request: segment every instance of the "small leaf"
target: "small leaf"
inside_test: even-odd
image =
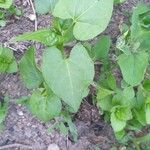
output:
[[[150,124],[150,98],[149,96],[146,100],[145,109],[146,116],[146,120],[147,124]]]
[[[143,83],[143,86],[145,90],[150,91],[150,79],[145,79]]]
[[[52,93],[48,93],[48,95],[44,96],[43,97],[42,93],[38,90],[34,92],[31,97],[29,101],[29,107],[30,111],[40,119],[45,122],[46,122],[55,117],[59,115],[61,111],[62,108],[60,99],[57,97],[51,92]]]
[[[0,72],[4,72],[11,73],[17,72],[18,68],[17,69],[17,64],[15,58],[14,58],[12,50],[11,50],[7,48],[5,48],[0,45]]]
[[[55,6],[58,1],[59,0],[44,0],[44,3],[43,0],[35,0],[35,4],[36,12],[41,14],[45,14],[51,11],[53,11],[53,10]]]
[[[113,128],[115,132],[119,132],[119,131],[123,130],[126,125],[126,123],[127,121],[132,119],[132,113],[129,107],[123,106],[116,106],[112,108],[111,113],[111,123]]]
[[[133,99],[135,95],[135,93],[133,87],[127,87],[123,90],[123,94],[126,98],[130,99]]]
[[[8,9],[12,4],[13,0],[0,0],[0,8]]]
[[[112,14],[113,6],[113,0],[75,0],[77,1],[71,0],[59,0],[58,3],[57,3],[53,13],[54,16],[57,17],[64,19],[73,19],[74,23],[74,28],[73,32],[76,39],[81,40],[88,40],[93,38],[105,30],[110,20]]]
[[[126,125],[126,121],[120,120],[116,117],[114,113],[111,113],[111,124],[113,128],[114,132],[118,132],[124,129]]]
[[[112,101],[112,96],[108,96],[102,99],[97,99],[97,106],[103,110],[101,111],[110,111],[111,110],[113,106]]]
[[[21,76],[26,86],[31,89],[34,88],[38,87],[42,82],[43,80],[42,74],[41,73],[37,67],[35,61],[34,52],[34,48],[32,47],[30,47],[26,52],[22,59],[20,60],[19,64],[19,68]]]
[[[35,41],[40,42],[45,45],[48,46],[53,46],[60,42],[61,42],[61,40],[60,36],[56,35],[57,34],[49,29],[41,29],[39,30],[34,32],[30,32],[24,33],[23,34],[18,36],[11,39],[12,42],[16,42],[17,40],[17,42],[22,41],[31,40]]]
[[[94,46],[92,50],[93,56],[95,59],[95,60],[104,61],[104,63],[108,59],[108,55],[111,43],[110,37],[108,36],[102,36],[97,42]]]
[[[97,97],[98,99],[102,99],[108,96],[113,94],[115,92],[110,90],[100,87],[98,89]]]
[[[119,56],[118,61],[118,63],[121,69],[123,76],[124,80],[129,84],[133,86],[136,86],[141,83],[141,82],[144,78],[144,76],[146,69],[148,65],[148,54],[144,52],[140,52],[138,53],[127,55],[123,54]]]
[[[145,111],[143,107],[135,110],[134,109],[135,116],[136,114],[136,118],[144,127],[146,124],[146,120]]]
[[[60,51],[56,48],[55,47],[46,49],[43,56],[42,70],[45,81],[55,94],[59,97],[67,104],[76,112],[78,109],[81,103],[83,97],[87,96],[89,90],[88,87],[92,82],[94,77],[94,65],[88,54],[86,50],[81,44],[77,44],[72,50],[69,58],[66,59],[62,57],[62,55]]]

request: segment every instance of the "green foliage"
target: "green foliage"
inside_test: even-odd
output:
[[[58,97],[62,98],[63,101],[67,104],[72,107],[75,112],[78,110],[81,103],[83,97],[87,96],[88,92],[89,92],[88,87],[91,84],[94,77],[94,66],[92,61],[88,55],[85,48],[80,44],[77,44],[72,50],[69,58],[63,58],[63,56],[60,51],[56,48],[50,48],[46,49],[43,56],[42,71],[45,80],[48,85]],[[82,61],[81,62],[81,63],[78,62]]]
[[[35,2],[36,12],[42,14],[49,13],[47,12],[53,11],[53,10],[55,6],[58,1],[59,0],[44,0],[44,2],[41,0],[35,0]]]
[[[114,3],[118,4],[121,3],[125,2],[127,0],[114,0]]]
[[[131,119],[132,119],[132,113],[129,107],[125,106],[118,106],[120,105],[113,107],[111,111],[111,124],[115,132],[117,132],[121,131],[125,128],[126,124],[127,121]]]
[[[8,9],[12,4],[13,0],[0,0],[0,8]]]
[[[111,41],[109,36],[103,35],[93,44],[89,41],[87,42],[86,40],[92,39],[104,31],[108,24],[112,14],[114,0],[47,0],[43,2],[40,0],[35,0],[35,5],[37,13],[44,14],[52,11],[54,18],[53,23],[51,28],[40,29],[34,32],[24,33],[12,39],[11,42],[17,42],[27,40],[32,40],[42,43],[46,47],[44,51],[41,64],[37,65],[35,57],[35,51],[33,47],[29,47],[19,62],[19,72],[27,88],[32,89],[31,96],[21,98],[20,103],[26,105],[33,115],[38,116],[36,117],[45,122],[55,118],[56,123],[48,129],[50,131],[55,128],[60,130],[65,136],[71,133],[73,139],[77,142],[77,132],[76,127],[71,118],[71,113],[77,112],[82,102],[83,98],[87,96],[89,92],[89,86],[93,84],[94,72],[94,62],[92,61],[102,62],[100,77],[97,83],[95,83],[97,92],[96,95],[97,103],[97,107],[101,109],[106,119],[111,122],[111,124],[117,138],[122,144],[126,143],[130,140],[138,147],[140,142],[143,142],[142,139],[136,139],[126,133],[133,131],[137,131],[141,130],[143,126],[150,124],[150,74],[149,69],[150,51],[150,8],[140,3],[133,11],[130,26],[123,24],[121,31],[121,35],[117,41],[116,47],[111,45]],[[11,50],[0,46],[0,72],[6,72],[11,73],[17,71],[17,64]],[[78,43],[72,46],[71,52],[67,53],[66,50],[66,45],[74,40]],[[109,54],[111,46],[112,47],[117,59],[114,65],[115,60],[110,61],[109,57],[112,57]],[[121,81],[113,71],[118,69],[120,69],[122,76]],[[2,122],[6,113],[1,109],[3,114],[0,121]],[[121,3],[125,0],[115,0],[115,3]],[[1,6],[5,1],[0,0],[0,8]],[[0,18],[3,18],[3,14],[0,14]],[[77,40],[85,42],[80,43]]]
[[[30,111],[40,119],[45,122],[48,121],[53,118],[57,116],[59,116],[59,115],[61,111],[61,102],[59,98],[55,95],[54,95],[52,91],[48,90],[43,92],[43,91],[38,90],[34,92],[33,92],[32,96],[30,98],[28,103]]]
[[[11,73],[17,72],[17,64],[13,55],[13,54],[12,50],[11,50],[7,48],[3,47],[0,45],[0,72],[4,72]]]
[[[1,98],[3,99],[0,98],[0,130],[4,129],[3,128],[3,123],[7,114],[8,104],[8,97],[3,98],[5,99]]]
[[[24,33],[23,34],[16,37],[11,40],[12,42],[21,41],[31,40],[39,42],[47,46],[52,46],[57,45],[57,42],[58,44],[61,40],[61,37],[55,34],[57,33],[54,32],[50,29],[41,29],[39,30],[34,32]]]
[[[111,41],[109,36],[101,36],[99,40],[96,42],[91,51],[92,55],[94,58],[94,60],[98,60],[104,62],[102,63],[107,64],[109,59],[108,57],[109,49],[110,51]]]
[[[118,83],[117,87],[114,80],[109,80],[107,73],[102,74],[99,81],[100,87],[97,92],[97,106],[101,108],[103,112],[110,120],[117,139],[122,143],[126,143],[131,140],[137,148],[144,141],[138,142],[132,137],[128,136],[126,129],[133,131],[138,131],[142,129],[146,125],[150,124],[150,98],[149,100],[150,92],[150,86],[149,79],[150,75],[148,71],[149,63],[149,42],[150,36],[149,31],[149,16],[150,8],[142,4],[138,4],[136,8],[134,9],[131,21],[131,27],[125,26],[121,30],[122,35],[118,39],[116,47],[120,50],[119,54],[117,61],[122,73],[122,78],[121,87]],[[113,87],[109,86],[111,85],[116,85]],[[118,66],[115,66],[116,69]]]
[[[137,52],[139,53],[129,54],[130,55],[123,54],[118,57],[118,63],[121,69],[123,76],[124,80],[130,85],[134,86],[139,85],[144,78],[144,75],[146,71],[148,64],[148,54],[144,52]]]
[[[88,40],[93,38],[99,34],[104,31],[107,26],[112,14],[113,6],[113,0],[100,0],[102,1],[96,0],[75,0],[77,1],[71,0],[59,0],[53,12],[53,14],[56,18],[57,17],[64,19],[71,19],[73,20],[74,30],[73,28],[73,33],[76,39],[81,40]],[[99,17],[100,15],[100,19]]]
[[[36,64],[34,54],[34,48],[32,47],[30,47],[24,55],[22,59],[20,60],[19,64],[19,68],[20,74],[22,78],[22,79],[27,87],[30,88],[35,88],[39,87],[39,86],[43,81],[42,73],[40,71],[37,67]]]

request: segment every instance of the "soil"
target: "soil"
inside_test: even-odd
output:
[[[54,130],[52,133],[48,133],[47,129],[52,125],[53,121],[45,124],[32,115],[30,113],[24,106],[15,103],[17,99],[23,96],[30,94],[29,90],[25,88],[24,84],[22,82],[18,73],[15,74],[0,74],[0,96],[3,97],[7,93],[10,97],[8,112],[5,122],[5,128],[0,134],[0,147],[5,145],[14,144],[21,144],[30,146],[29,148],[21,146],[20,148],[16,147],[8,148],[8,150],[26,150],[30,149],[39,150],[47,150],[50,144],[56,144],[62,150],[94,150],[98,146],[105,150],[109,150],[112,146],[116,145],[115,138],[111,127],[104,120],[99,114],[99,112],[95,106],[89,103],[89,98],[83,102],[79,111],[75,116],[75,123],[77,127],[79,135],[78,143],[72,143],[68,137],[65,137],[58,132]],[[32,10],[27,0],[15,0],[14,3],[16,7],[23,9],[23,16],[18,17],[7,15],[7,25],[0,29],[0,43],[6,43],[13,37],[22,33],[32,31],[34,30],[34,22],[30,20],[29,16],[32,14]],[[119,33],[119,26],[123,21],[127,21],[128,17],[126,16],[126,12],[130,13],[132,9],[136,4],[139,0],[127,0],[126,2],[120,5],[115,7],[113,16],[109,26],[105,32],[105,34],[111,35],[112,41],[115,42]],[[13,52],[18,60],[21,58],[24,52],[29,45],[35,45],[37,50],[37,61],[41,59],[41,55],[43,46],[38,43],[32,42],[21,42],[14,44],[9,45],[17,50]],[[38,28],[49,26],[51,23],[52,17],[49,15],[39,15],[38,18]],[[144,0],[149,6],[150,4],[150,0]]]

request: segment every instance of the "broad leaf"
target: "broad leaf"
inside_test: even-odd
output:
[[[120,55],[118,59],[118,63],[121,69],[123,76],[124,80],[129,84],[133,86],[135,86],[141,83],[141,82],[144,78],[144,76],[146,69],[148,65],[148,57],[147,53],[143,52],[141,52],[137,53],[128,55],[124,54]]]
[[[8,9],[12,4],[13,0],[0,0],[0,8]]]
[[[36,65],[35,61],[34,52],[34,48],[32,47],[30,47],[26,52],[25,54],[19,63],[19,68],[21,76],[25,84],[28,88],[35,88],[37,87],[42,83],[43,79],[41,72],[39,70]]]
[[[23,34],[18,36],[11,39],[12,42],[17,42],[15,41],[19,42],[20,41],[31,40],[35,41],[40,42],[45,45],[48,46],[53,46],[60,42],[61,42],[61,40],[60,36],[56,35],[57,34],[49,29],[41,29],[39,30],[34,32],[30,32],[24,33]]]
[[[43,96],[41,92],[38,90],[34,92],[31,97],[29,101],[29,108],[33,114],[37,116],[37,117],[43,121],[47,122],[48,121],[53,118],[59,115],[61,111],[61,107],[62,108],[60,99],[53,94],[52,92],[47,95]]]
[[[0,72],[4,72],[11,73],[17,72],[17,70],[18,70],[16,61],[13,55],[13,51],[7,48],[5,48],[0,45]]]
[[[47,12],[53,11],[53,10],[55,6],[58,1],[59,0],[44,0],[44,3],[43,0],[35,0],[35,4],[36,12],[42,14],[49,13]]]
[[[57,3],[53,13],[54,16],[57,17],[64,19],[73,19],[74,23],[74,28],[73,32],[76,39],[81,40],[88,40],[93,38],[99,34],[104,31],[108,24],[112,14],[113,6],[113,0],[59,0],[59,2]]]
[[[88,93],[88,86],[92,83],[94,75],[94,65],[88,54],[86,50],[81,44],[77,44],[72,50],[69,58],[66,59],[62,57],[62,55],[60,51],[56,48],[48,48],[44,53],[43,57],[42,70],[45,80],[54,93],[70,106],[74,109],[75,113],[77,111],[81,103],[83,97],[85,97]]]

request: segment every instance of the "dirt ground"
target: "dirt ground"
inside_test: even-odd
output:
[[[82,104],[81,108],[75,118],[75,122],[78,130],[79,136],[78,142],[73,144],[69,138],[61,135],[56,131],[48,133],[47,129],[52,125],[53,121],[45,124],[39,121],[36,117],[32,116],[28,110],[24,106],[15,104],[17,98],[28,95],[29,91],[25,87],[22,82],[18,73],[16,74],[0,74],[0,96],[3,97],[3,95],[7,93],[10,97],[9,108],[7,116],[5,122],[5,128],[0,135],[0,147],[4,145],[14,144],[16,143],[30,146],[29,148],[17,147],[12,148],[8,148],[8,150],[18,150],[16,149],[25,150],[31,149],[38,150],[47,150],[50,144],[57,144],[60,150],[95,150],[97,144],[99,146],[104,150],[108,150],[116,144],[115,138],[113,134],[112,128],[107,124],[99,114],[97,108],[86,101]],[[30,5],[28,4],[27,0],[23,0],[23,4],[20,0],[15,0],[14,4],[19,8],[23,7],[23,16],[17,18],[13,16],[8,16],[7,21],[7,25],[0,29],[0,43],[6,43],[13,37],[17,35],[25,32],[34,30],[34,23],[29,18],[30,14],[32,14],[32,10]],[[125,14],[125,12],[130,12],[139,0],[127,0],[124,4],[115,7],[113,16],[109,26],[105,32],[111,35],[114,42],[119,34],[119,26],[122,22],[127,20],[128,18]],[[20,59],[26,49],[27,46],[35,44],[37,51],[37,60],[40,60],[43,46],[37,43],[31,42],[21,42],[9,46],[17,49],[14,53],[17,59]],[[38,28],[42,28],[51,24],[52,17],[48,15],[39,15],[38,18]],[[144,1],[150,5],[150,0]]]

